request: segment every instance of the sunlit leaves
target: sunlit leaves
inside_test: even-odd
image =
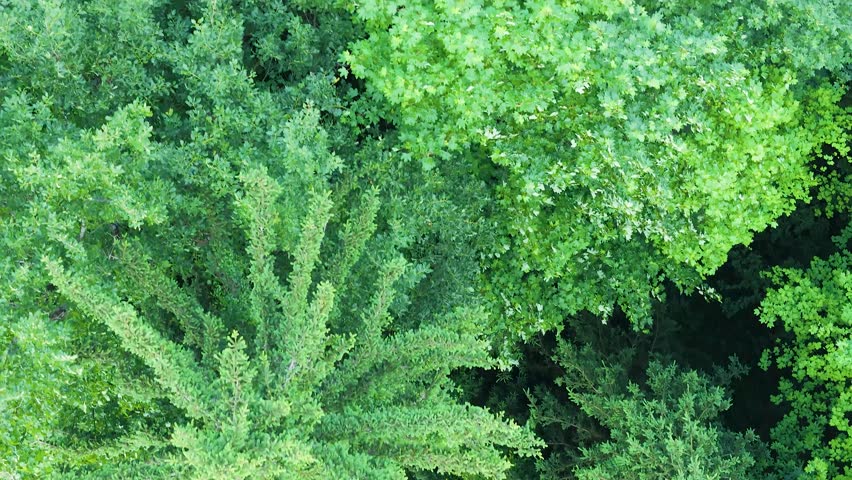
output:
[[[507,176],[494,187],[499,207],[493,218],[503,237],[487,255],[489,292],[516,329],[536,331],[559,325],[563,315],[584,309],[596,312],[610,311],[616,302],[640,328],[648,325],[650,300],[658,296],[662,278],[689,289],[721,265],[734,245],[750,243],[751,237],[806,198],[813,180],[806,167],[809,153],[823,142],[843,144],[833,127],[814,123],[803,112],[819,103],[833,124],[842,114],[836,106],[843,91],[812,75],[825,65],[837,73],[842,62],[816,62],[809,67],[795,59],[810,46],[783,46],[756,33],[746,48],[742,43],[742,28],[731,13],[628,2],[413,2],[403,8],[369,3],[356,10],[371,34],[343,56],[354,72],[400,109],[394,115],[407,156],[432,169],[437,161],[460,162],[471,147],[480,146]],[[806,12],[798,5],[785,5],[769,23],[756,22],[751,28],[782,36],[794,34],[785,25],[817,13],[831,26],[838,19],[825,2]],[[821,83],[816,92],[832,91],[833,102],[824,102],[817,93],[798,91],[796,83]],[[842,41],[841,30],[807,22],[816,33]],[[769,67],[751,57],[753,50],[780,55]],[[551,307],[543,316],[530,313],[538,297]]]

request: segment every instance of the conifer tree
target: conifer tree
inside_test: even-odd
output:
[[[160,446],[136,460],[148,468],[155,458],[163,472],[194,478],[405,478],[405,468],[500,478],[509,465],[496,446],[506,445],[525,455],[534,455],[538,443],[527,431],[482,409],[454,401],[448,374],[456,367],[491,367],[487,341],[477,333],[484,319],[481,310],[455,310],[427,325],[386,335],[396,283],[408,264],[400,257],[392,258],[379,269],[369,306],[357,319],[333,318],[340,281],[345,277],[345,265],[361,257],[365,236],[372,234],[374,211],[358,216],[344,227],[341,240],[343,273],[339,263],[326,270],[337,275],[314,282],[330,206],[327,196],[319,193],[311,203],[294,251],[286,289],[275,276],[273,255],[282,243],[269,234],[278,220],[272,210],[281,188],[263,169],[244,174],[245,195],[237,201],[247,237],[249,300],[243,329],[252,332],[250,345],[236,329],[226,336],[224,321],[203,309],[165,273],[151,267],[152,258],[128,240],[121,243],[121,266],[113,275],[129,271],[135,298],[150,297],[174,317],[184,338],[183,345],[171,340],[107,287],[108,281],[84,268],[67,268],[53,258],[44,260],[56,288],[93,320],[103,322],[120,340],[123,347],[143,360],[169,400],[186,414],[188,422],[176,427],[170,438],[145,438],[145,447]],[[117,444],[139,442],[139,431]],[[350,331],[336,334],[329,330],[335,325]],[[128,468],[118,461],[114,468]]]
[[[0,146],[4,160],[0,166],[3,305],[13,321],[2,337],[29,348],[26,352],[7,350],[1,366],[56,376],[40,385],[16,377],[4,382],[2,402],[21,411],[0,451],[26,454],[3,465],[4,473],[66,478],[403,478],[413,470],[501,478],[510,465],[506,454],[535,455],[541,445],[528,430],[485,409],[460,402],[448,373],[459,367],[493,367],[484,311],[470,295],[447,296],[433,305],[432,313],[405,320],[406,293],[423,275],[399,253],[407,242],[393,225],[379,224],[380,191],[335,194],[331,179],[342,174],[344,159],[330,148],[348,141],[348,152],[358,151],[357,129],[336,125],[334,78],[311,73],[309,65],[290,69],[245,46],[244,39],[274,38],[280,25],[263,24],[263,15],[275,12],[273,4],[212,1],[194,4],[151,1],[137,6],[82,2],[13,2],[2,10],[0,73]],[[31,342],[26,333],[46,322],[61,322],[54,335]],[[289,32],[314,29],[298,12],[308,4],[291,9]],[[323,44],[295,34],[286,44],[296,50]],[[37,425],[32,406],[41,389],[50,391]],[[285,87],[257,74],[263,68],[245,59],[260,59]],[[116,36],[115,49],[91,36],[98,32]],[[293,52],[305,62],[312,58],[309,50]],[[336,59],[332,46],[319,63]]]
[[[559,341],[554,359],[566,372],[555,382],[567,391],[570,403],[559,403],[552,394],[541,395],[533,404],[532,417],[543,426],[552,425],[573,431],[579,441],[579,454],[567,449],[556,449],[538,466],[543,479],[570,478],[594,480],[613,478],[645,480],[658,479],[737,479],[758,478],[767,459],[765,449],[754,432],[739,433],[728,430],[721,423],[719,416],[731,406],[730,394],[723,388],[733,378],[743,373],[743,368],[738,362],[718,371],[717,378],[655,359],[650,361],[640,382],[631,381],[629,370],[635,360],[629,348],[607,358],[587,344],[580,348],[567,341]]]

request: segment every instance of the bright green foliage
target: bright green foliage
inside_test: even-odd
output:
[[[808,270],[777,269],[770,275],[777,287],[768,292],[760,308],[760,320],[771,327],[778,323],[790,336],[780,338],[777,345],[765,353],[762,364],[766,369],[771,363],[790,374],[779,383],[779,393],[773,399],[789,407],[789,412],[773,430],[773,449],[777,452],[782,473],[809,472],[806,478],[825,479],[852,479],[852,393],[848,387],[852,376],[852,254],[840,253],[825,259],[815,259]]]
[[[62,335],[54,331],[58,328],[43,318],[34,314],[15,322],[5,314],[0,325],[4,350],[0,355],[0,411],[5,412],[0,419],[0,478],[13,478],[13,474],[37,477],[45,475],[44,465],[51,465],[52,460],[43,456],[51,454],[39,445],[50,440],[53,426],[58,422],[57,418],[61,413],[61,398],[66,394],[62,388],[81,375],[80,369],[73,364],[75,357],[64,353],[60,346]]]
[[[817,196],[824,207],[816,212],[823,215],[829,219],[839,217],[844,213],[848,213],[852,207],[852,157],[847,150],[843,152],[833,152],[833,154],[825,155],[825,159],[831,168],[823,168],[819,180]],[[845,117],[848,121],[840,126],[848,131],[852,131],[852,115]]]
[[[852,256],[848,251],[852,228],[847,224],[832,240],[840,251],[824,258],[814,258],[807,269],[776,268],[764,275],[772,285],[756,312],[762,322],[786,333],[778,338],[775,345],[763,353],[761,364],[766,369],[773,366],[786,374],[779,382],[778,393],[772,397],[773,402],[787,408],[786,415],[772,430],[773,448],[777,452],[779,473],[817,479],[852,478],[852,402],[848,385],[852,377]],[[849,157],[839,152],[826,152],[825,159],[831,168],[824,168],[817,194],[822,206],[816,211],[842,225],[849,220],[851,183]]]
[[[514,330],[540,330],[559,325],[566,314],[586,309],[607,318],[617,302],[639,328],[650,324],[650,298],[661,296],[661,280],[666,277],[682,287],[692,287],[723,263],[731,246],[750,242],[753,232],[762,230],[806,196],[813,180],[806,166],[808,154],[825,141],[846,148],[835,119],[843,88],[832,85],[825,72],[847,80],[852,14],[842,1],[729,2],[537,1],[360,1],[356,11],[370,35],[344,56],[356,76],[367,79],[369,91],[394,105],[385,115],[396,123],[405,153],[429,168],[440,162],[492,160],[498,167],[493,180],[499,209],[492,219],[501,236],[487,253],[489,292]]]
[[[630,355],[622,355],[607,362],[587,347],[579,350],[566,342],[561,342],[554,358],[565,370],[566,375],[556,382],[567,389],[569,398],[587,416],[610,433],[600,438],[600,427],[596,427],[575,414],[564,426],[588,431],[580,445],[581,455],[577,459],[572,478],[583,480],[618,479],[652,480],[662,478],[684,480],[737,479],[756,478],[756,456],[760,446],[754,433],[740,434],[726,430],[719,422],[719,415],[730,407],[731,401],[724,389],[699,372],[651,361],[642,386],[627,380]],[[571,463],[557,456],[541,464],[542,478],[564,478]],[[563,422],[556,415],[560,414],[546,400],[533,415],[549,422]],[[735,375],[738,371],[733,370],[726,375]]]

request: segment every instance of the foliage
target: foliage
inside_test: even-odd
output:
[[[354,74],[368,80],[368,91],[395,106],[385,114],[400,128],[400,140],[407,153],[428,168],[440,162],[468,161],[477,154],[492,161],[500,172],[493,185],[499,209],[492,219],[501,236],[487,252],[489,292],[514,330],[534,331],[558,327],[565,315],[584,309],[607,318],[616,302],[641,329],[650,325],[650,298],[661,298],[663,278],[691,288],[726,261],[727,252],[793,209],[795,201],[806,198],[813,180],[806,166],[809,153],[825,141],[846,148],[834,119],[843,113],[835,106],[844,90],[816,71],[833,72],[842,80],[849,57],[849,10],[833,0],[757,5],[752,2],[685,2],[555,1],[511,2],[501,0],[468,2],[359,2],[356,12],[370,35],[344,55]]]
[[[756,458],[761,459],[760,443],[753,433],[740,434],[728,430],[719,423],[719,415],[731,406],[730,398],[723,388],[712,383],[706,375],[654,360],[648,365],[643,386],[628,380],[629,356],[604,360],[587,346],[579,349],[567,342],[561,341],[554,359],[565,368],[565,375],[556,382],[567,389],[569,397],[589,419],[600,423],[597,428],[574,413],[574,421],[553,419],[553,415],[561,413],[545,405],[541,410],[533,408],[533,418],[562,422],[579,429],[588,428],[586,441],[580,443],[581,455],[575,461],[572,478],[588,480],[608,478],[639,479],[709,479],[728,478],[733,479],[756,478]],[[541,464],[543,478],[564,478],[567,462],[558,455]],[[729,378],[743,373],[736,362],[725,375]]]
[[[733,356],[727,369],[711,365],[706,367],[712,374],[683,365],[704,352],[682,355],[683,343],[668,344],[683,334],[658,332],[652,337],[633,332],[623,317],[615,324],[603,325],[590,318],[573,319],[563,334],[546,334],[525,345],[518,369],[512,372],[462,372],[458,376],[475,401],[506,412],[519,421],[528,422],[547,445],[540,460],[518,459],[510,473],[512,479],[639,478],[757,478],[773,465],[767,449],[752,430],[733,427],[730,416],[732,388],[749,370]],[[725,341],[724,336],[718,335],[717,342]],[[660,338],[673,335],[673,339]]]
[[[1,341],[6,346],[0,358],[0,369],[4,373],[0,380],[0,409],[7,414],[0,418],[0,478],[12,478],[16,475],[45,476],[45,466],[53,463],[46,457],[51,453],[40,446],[52,439],[52,428],[61,412],[63,387],[71,383],[81,372],[73,363],[75,357],[63,352],[60,347],[62,336],[47,319],[33,314],[16,322],[4,315]]]
[[[25,414],[14,416],[3,452],[23,451],[26,457],[9,467],[16,474],[136,478],[404,478],[408,469],[500,478],[509,466],[504,450],[534,456],[539,446],[529,431],[484,409],[459,402],[448,374],[457,367],[492,367],[489,340],[482,335],[486,317],[468,292],[436,299],[430,311],[405,320],[405,295],[422,277],[423,266],[411,266],[398,252],[411,244],[394,225],[378,225],[379,193],[372,188],[332,195],[332,178],[343,171],[344,159],[328,148],[341,141],[320,126],[336,119],[316,91],[337,95],[330,76],[318,76],[286,58],[282,66],[252,50],[248,64],[266,73],[262,82],[245,65],[244,36],[257,43],[280,34],[281,24],[259,25],[276,11],[273,4],[232,5],[213,1],[204,6],[155,3],[113,9],[99,2],[13,4],[2,12],[11,27],[2,31],[2,177],[3,299],[11,317],[19,312],[44,312],[10,323],[3,332],[10,342],[2,366],[21,370],[4,383],[3,403]],[[140,70],[112,95],[113,73],[96,69],[108,52],[112,69],[123,59]],[[87,37],[103,26],[121,38],[114,51]],[[28,333],[58,311],[55,337],[31,338]],[[288,44],[308,62],[314,42],[294,37]],[[336,136],[360,134],[358,129],[331,127]],[[291,11],[289,33],[302,29]],[[41,411],[30,406],[43,390]],[[64,355],[63,345],[81,356]],[[335,207],[331,197],[347,202]]]
[[[611,478],[852,478],[849,471],[849,262],[849,156],[850,9],[840,0],[389,1],[245,0],[0,0],[0,412],[0,478],[436,478],[588,479]],[[763,360],[768,373],[734,366],[703,374],[735,352],[748,362],[773,341]],[[786,412],[772,433],[771,458],[749,428],[764,433]],[[768,388],[783,376],[772,410]],[[750,313],[765,294],[759,313],[769,332]]]
[[[764,369],[775,368],[783,373],[772,401],[785,408],[785,415],[772,429],[772,446],[777,454],[778,474],[808,478],[852,478],[848,465],[852,461],[850,437],[848,382],[852,377],[846,345],[849,341],[851,288],[849,242],[852,231],[849,224],[851,178],[848,151],[827,150],[823,154],[814,213],[831,226],[819,242],[808,240],[809,246],[819,243],[826,244],[815,252],[799,248],[799,255],[818,253],[811,261],[777,266],[763,273],[762,281],[770,286],[755,313],[765,325],[778,332],[773,346],[762,353],[761,364]],[[842,126],[848,130],[852,124],[847,123]]]
[[[852,274],[850,270],[852,258],[848,252],[833,255],[827,259],[815,259],[806,271],[791,269],[775,269],[770,277],[778,287],[769,291],[760,308],[761,321],[771,327],[778,323],[789,335],[779,338],[777,345],[766,351],[762,360],[764,368],[772,364],[790,373],[779,383],[779,393],[772,399],[789,406],[789,412],[773,430],[773,447],[778,453],[783,472],[807,471],[810,478],[852,478],[852,424],[848,418],[852,407],[848,384],[852,374],[850,350],[852,329]]]
[[[505,423],[480,408],[454,403],[446,375],[455,366],[489,366],[488,345],[476,336],[475,325],[481,318],[475,311],[459,310],[432,324],[383,337],[395,283],[406,263],[396,258],[382,268],[369,309],[351,324],[356,330],[348,335],[333,335],[326,328],[344,320],[332,318],[336,277],[317,284],[311,299],[308,295],[329,205],[321,196],[304,225],[286,291],[275,281],[270,263],[273,244],[265,233],[272,217],[265,217],[263,205],[271,205],[264,184],[253,184],[249,241],[251,292],[247,326],[255,332],[250,354],[242,337],[234,330],[223,350],[216,350],[223,330],[221,319],[202,311],[181,311],[177,306],[195,303],[161,273],[145,267],[149,259],[137,258],[128,268],[142,268],[153,281],[139,285],[141,295],[156,296],[159,303],[195,330],[203,354],[197,362],[192,350],[171,341],[140,317],[131,305],[116,298],[90,272],[65,270],[59,263],[47,260],[48,269],[61,292],[72,300],[89,316],[103,322],[121,339],[124,348],[143,359],[172,403],[183,410],[192,422],[177,426],[169,439],[145,439],[145,446],[175,447],[180,454],[140,456],[140,462],[158,461],[166,472],[185,478],[405,478],[404,467],[455,473],[476,473],[496,478],[509,466],[491,445],[507,445],[531,455],[537,443],[517,425]],[[274,183],[270,178],[255,177],[267,185]],[[187,328],[185,338],[194,332]]]

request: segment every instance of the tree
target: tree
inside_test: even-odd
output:
[[[761,443],[753,431],[743,434],[731,431],[722,426],[718,416],[732,405],[729,395],[706,374],[653,360],[648,365],[642,383],[630,382],[628,373],[633,358],[629,350],[606,360],[587,345],[579,349],[567,341],[560,341],[554,358],[565,370],[565,375],[557,380],[580,411],[554,401],[554,397],[547,395],[532,404],[533,419],[577,430],[580,454],[572,459],[570,451],[557,451],[539,465],[543,478],[563,478],[567,475],[582,480],[619,479],[734,479],[757,478],[764,455]],[[723,385],[744,371],[735,363],[716,380]]]
[[[196,478],[405,478],[405,468],[500,478],[509,465],[494,446],[506,445],[524,455],[535,455],[537,441],[526,431],[481,409],[455,402],[447,376],[454,368],[492,365],[487,342],[476,333],[482,312],[458,310],[416,329],[384,335],[392,320],[387,311],[394,298],[394,284],[407,268],[403,259],[394,257],[382,267],[368,308],[356,318],[339,318],[336,298],[348,275],[344,266],[356,262],[373,228],[374,209],[368,209],[342,228],[340,262],[329,263],[322,282],[313,282],[330,207],[326,196],[316,196],[302,225],[299,244],[291,253],[292,265],[286,290],[276,280],[274,256],[281,243],[268,233],[278,221],[274,207],[281,187],[261,170],[243,175],[246,195],[238,201],[248,238],[248,300],[241,330],[253,332],[251,347],[235,329],[225,340],[225,321],[203,309],[165,273],[152,267],[152,259],[131,243],[123,244],[121,269],[129,276],[124,295],[156,302],[167,317],[146,321],[131,303],[118,299],[95,274],[82,268],[72,270],[51,259],[44,260],[57,288],[90,318],[105,323],[119,338],[124,348],[144,361],[170,401],[188,417],[167,439],[150,438],[145,432],[134,432],[118,445],[136,444],[155,449],[149,455],[139,455],[137,468],[152,469],[151,462],[158,463],[157,474]],[[171,315],[181,327],[184,343],[176,343],[152,326],[164,324]],[[94,471],[104,473],[106,468],[127,468],[128,458],[111,465],[101,458]]]
[[[640,329],[649,326],[651,299],[661,297],[664,278],[685,289],[694,287],[723,263],[731,246],[749,243],[754,232],[764,229],[806,197],[814,180],[807,168],[810,153],[825,142],[845,148],[837,105],[848,77],[850,10],[833,1],[737,2],[501,1],[359,2],[356,12],[370,36],[353,44],[345,57],[354,75],[367,80],[368,91],[394,105],[383,113],[397,125],[405,154],[429,168],[443,161],[488,164],[497,205],[490,220],[499,237],[486,252],[488,294],[499,308],[509,331],[526,333],[557,327],[566,315],[586,309],[607,319],[617,303]]]
[[[772,401],[786,409],[786,414],[772,429],[772,446],[777,457],[778,473],[783,476],[795,475],[813,479],[852,478],[852,424],[849,413],[852,407],[848,384],[852,375],[850,345],[852,341],[852,302],[852,256],[848,247],[852,232],[849,222],[850,204],[849,199],[852,192],[852,170],[847,150],[826,151],[817,194],[816,214],[827,221],[835,223],[838,234],[831,237],[827,253],[814,258],[804,267],[776,266],[761,275],[770,285],[755,313],[763,324],[777,332],[773,346],[764,350],[760,363],[764,369],[775,368],[781,371],[777,394],[772,395]]]
[[[846,251],[824,259],[815,258],[808,270],[774,269],[770,277],[777,286],[768,292],[759,309],[761,321],[769,327],[779,324],[787,334],[778,338],[777,345],[763,353],[762,365],[766,368],[773,364],[787,373],[779,383],[779,391],[772,401],[788,406],[789,412],[772,430],[773,447],[777,453],[781,472],[791,474],[807,472],[806,478],[822,479],[835,478],[852,478],[852,423],[849,416],[852,406],[848,383],[852,375],[852,354],[849,347],[852,343],[852,306],[852,256]]]
[[[1,366],[57,377],[41,384],[13,377],[4,385],[3,402],[21,412],[0,451],[25,451],[30,456],[9,467],[64,477],[193,478],[404,478],[409,469],[500,478],[510,464],[504,453],[535,456],[540,444],[529,431],[484,409],[460,402],[448,373],[461,366],[493,367],[484,312],[471,295],[441,296],[428,314],[405,319],[406,296],[423,274],[399,253],[409,244],[398,228],[379,222],[380,192],[370,189],[335,191],[346,160],[330,148],[348,142],[347,155],[356,155],[365,130],[333,115],[336,79],[296,64],[290,69],[251,49],[280,32],[281,25],[263,19],[277,10],[266,2],[149,3],[117,6],[95,2],[10,3],[0,30],[0,144],[2,275],[4,315],[33,312],[2,331],[5,339],[34,347],[24,352],[7,350]],[[291,55],[307,61],[316,42],[295,35],[287,44]],[[288,32],[310,32],[314,22],[300,16],[307,4],[290,10]],[[59,323],[38,344],[25,337],[47,317]],[[65,388],[71,395],[44,395],[43,417],[31,408],[35,394]],[[118,37],[113,50],[95,31]],[[332,47],[318,62],[337,58]],[[34,434],[24,450],[19,440]],[[264,67],[267,78],[255,80]]]

